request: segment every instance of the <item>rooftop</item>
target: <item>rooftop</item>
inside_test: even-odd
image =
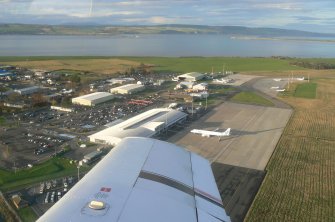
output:
[[[190,73],[186,73],[179,76],[180,77],[185,76],[189,76],[197,78],[198,77],[202,77],[204,74],[197,72],[188,72]]]
[[[90,101],[105,97],[110,96],[112,96],[112,94],[107,92],[97,92],[93,93],[81,96],[74,98],[75,99],[85,99]]]
[[[128,90],[135,89],[141,87],[143,87],[143,85],[135,84],[126,84],[128,85],[124,85],[110,89],[112,90],[119,89],[123,89]]]
[[[129,119],[89,136],[90,138],[94,138],[99,140],[103,140],[107,142],[115,142],[119,141],[123,138],[132,136],[143,137],[150,137],[156,134],[158,129],[163,129],[166,125],[170,126],[169,125],[187,116],[185,113],[178,111],[170,109],[164,108],[158,108],[147,111]]]

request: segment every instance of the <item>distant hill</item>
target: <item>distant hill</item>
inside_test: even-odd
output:
[[[146,26],[112,26],[86,25],[36,25],[14,24],[0,24],[0,35],[12,34],[21,35],[108,35],[131,34],[218,34],[234,36],[245,36],[268,37],[335,37],[335,34],[330,34],[310,32],[294,30],[271,28],[253,28],[238,26],[214,26],[192,25],[174,25],[176,24],[168,25]]]

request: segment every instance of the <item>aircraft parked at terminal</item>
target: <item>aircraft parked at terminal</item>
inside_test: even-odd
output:
[[[212,131],[196,129],[191,130],[191,133],[200,134],[201,134],[202,137],[219,136],[217,137],[230,136],[231,127],[230,129],[229,127],[225,132],[218,132],[215,130],[216,131]]]

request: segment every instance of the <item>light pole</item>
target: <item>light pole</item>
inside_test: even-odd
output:
[[[78,171],[77,170],[78,174],[77,177],[78,175],[78,183],[80,179],[80,165],[78,163],[77,167]]]

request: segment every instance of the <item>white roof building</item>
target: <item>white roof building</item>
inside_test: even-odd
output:
[[[110,92],[114,94],[133,94],[133,93],[141,91],[145,89],[146,88],[142,85],[138,84],[128,84],[126,85],[125,85],[117,87],[111,89]]]
[[[168,127],[174,124],[182,121],[186,119],[187,115],[186,113],[179,111],[173,110],[166,108],[158,108],[147,111],[129,119],[115,125],[89,136],[91,142],[103,143],[106,144],[115,145],[119,143],[123,138],[128,137],[151,137],[157,134]]]
[[[133,82],[136,80],[133,78],[113,78],[105,81],[109,82],[111,84],[121,84]]]
[[[208,88],[208,83],[200,83],[198,84],[193,86],[193,89],[196,90],[202,91],[203,90],[207,90]]]
[[[209,94],[207,91],[201,91],[203,92],[192,93],[188,94],[192,97],[197,97],[201,99],[206,98],[208,98]]]
[[[72,99],[72,103],[75,104],[89,106],[94,106],[101,103],[106,102],[114,98],[114,95],[110,94],[112,93],[104,92],[97,92],[93,93],[85,95],[78,97]]]
[[[31,87],[23,88],[14,90],[14,92],[16,92],[20,94],[21,95],[29,95],[40,91],[41,88],[38,86],[33,86]]]
[[[189,81],[194,82],[202,79],[206,76],[204,74],[196,72],[189,72],[191,73],[186,73],[178,76],[178,79],[184,81]]]
[[[151,222],[230,222],[230,218],[226,213],[217,187],[209,161],[198,155],[173,144],[157,140],[145,138],[125,138],[113,149],[69,191],[43,215],[36,221],[41,222],[78,221],[83,222],[132,222],[136,221]]]

